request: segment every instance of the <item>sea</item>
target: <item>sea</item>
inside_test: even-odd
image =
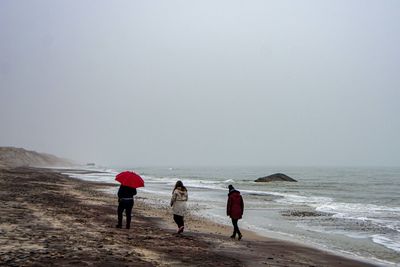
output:
[[[243,219],[239,223],[240,228],[254,231],[260,235],[292,241],[327,250],[339,254],[375,263],[380,266],[400,266],[400,167],[244,167],[138,167],[86,167],[86,172],[76,172],[65,170],[65,175],[86,180],[116,183],[116,187],[108,193],[115,194],[118,188],[118,184],[114,180],[116,174],[124,170],[132,170],[140,174],[145,181],[145,187],[138,189],[137,197],[156,205],[168,205],[173,187],[177,180],[181,180],[188,189],[189,195],[188,205],[193,214],[220,223],[230,225],[230,220],[226,215],[227,187],[231,184],[242,193],[245,204]],[[275,173],[283,173],[297,180],[297,182],[280,182],[258,183],[253,180]]]

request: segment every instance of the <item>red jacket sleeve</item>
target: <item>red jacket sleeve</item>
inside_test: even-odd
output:
[[[242,214],[243,216],[244,208],[244,202],[242,196],[240,198],[241,204],[241,208]]]
[[[227,208],[227,216],[231,215],[230,214],[231,206],[231,199],[232,198],[228,197]]]

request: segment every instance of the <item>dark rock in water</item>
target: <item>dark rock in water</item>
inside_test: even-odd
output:
[[[255,182],[265,182],[282,181],[297,182],[296,180],[284,174],[280,173],[277,173],[267,176],[256,179]]]

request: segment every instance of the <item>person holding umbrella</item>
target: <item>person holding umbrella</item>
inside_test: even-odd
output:
[[[243,213],[244,209],[244,204],[243,199],[239,191],[235,189],[232,185],[229,185],[228,188],[229,189],[227,207],[227,216],[230,216],[231,218],[234,229],[233,233],[231,237],[233,240],[236,236],[237,233],[238,235],[238,240],[241,240],[242,236],[238,226],[238,220],[242,218]]]
[[[186,203],[188,199],[188,195],[186,187],[183,185],[182,181],[177,181],[173,190],[170,205],[172,208],[173,214],[173,218],[178,227],[178,229],[177,234],[181,234],[184,230],[184,216],[186,212]]]
[[[134,203],[134,197],[137,193],[136,188],[144,186],[144,182],[142,178],[137,174],[129,171],[125,171],[117,175],[115,180],[119,181],[121,184],[118,191],[118,201],[119,203],[117,212],[118,214],[118,224],[115,226],[118,228],[122,228],[122,223],[124,209],[126,216],[126,229],[130,229],[131,219],[131,214]]]

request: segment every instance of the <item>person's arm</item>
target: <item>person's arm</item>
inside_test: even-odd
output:
[[[122,197],[122,184],[119,188],[117,195],[118,196],[118,200],[119,202]]]
[[[176,196],[177,197],[175,192],[174,190],[171,198],[170,205],[172,207],[176,200]]]
[[[231,199],[232,198],[228,197],[227,208],[227,216],[231,215],[230,214],[231,204]]]
[[[137,192],[136,188],[133,188],[132,193],[133,197],[134,196],[138,193]]]
[[[244,208],[244,203],[242,195],[240,199],[241,201],[240,205],[241,203],[241,210],[243,216]]]

